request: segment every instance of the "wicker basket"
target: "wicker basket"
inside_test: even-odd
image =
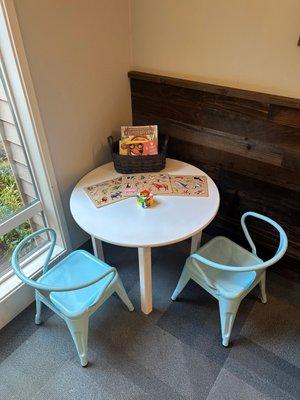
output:
[[[158,154],[156,155],[141,156],[121,155],[119,153],[119,141],[114,141],[113,137],[111,136],[108,137],[108,141],[110,148],[112,157],[116,171],[120,173],[125,174],[144,172],[157,172],[162,170],[165,166],[167,147],[169,137],[164,135],[159,135],[158,146]]]

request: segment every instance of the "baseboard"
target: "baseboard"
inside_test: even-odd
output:
[[[34,300],[34,290],[30,287],[26,285],[21,284],[16,290],[12,292],[6,297],[1,301],[0,308],[0,329],[1,329],[32,303]]]

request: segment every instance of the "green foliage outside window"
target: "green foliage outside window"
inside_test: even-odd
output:
[[[0,220],[4,219],[18,210],[24,205],[21,197],[13,174],[7,159],[0,157]],[[31,233],[31,227],[29,222],[24,222],[16,228],[2,236],[0,236],[0,263],[2,257],[9,256],[16,244],[26,236]]]

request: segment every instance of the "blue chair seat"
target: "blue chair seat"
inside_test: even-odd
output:
[[[247,271],[243,272],[237,271],[226,271],[212,268],[190,257],[187,261],[187,267],[193,270],[193,274],[199,275],[200,280],[204,273],[208,284],[210,285],[220,292],[229,294],[232,297],[237,297],[252,285],[257,275],[255,271]],[[243,266],[256,265],[262,263],[262,260],[252,253],[248,251],[226,237],[220,236],[214,238],[199,249],[196,253],[217,263],[239,267]],[[197,269],[201,269],[198,274],[197,273]]]
[[[91,281],[102,273],[107,271],[112,268],[89,253],[82,250],[78,250],[70,254],[36,281],[54,287],[59,283],[64,286],[74,287],[85,282]],[[104,293],[113,277],[113,272],[96,283],[85,288],[71,291],[61,292],[50,292],[49,296],[52,303],[56,306],[58,310],[70,317],[80,314],[93,305]]]

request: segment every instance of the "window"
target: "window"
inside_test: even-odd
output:
[[[21,290],[22,284],[13,273],[10,266],[10,260],[13,249],[25,236],[45,226],[53,227],[57,234],[57,245],[54,251],[55,258],[69,250],[69,243],[67,231],[46,141],[22,42],[14,6],[12,0],[0,0],[0,7],[0,315],[2,303],[6,302],[6,315],[8,304],[13,305],[18,304],[19,309],[11,310],[11,318],[32,301],[33,292],[26,289]],[[24,271],[29,276],[34,276],[42,268],[43,254],[49,243],[47,235],[43,235],[28,246],[23,252],[21,259]],[[18,286],[23,297],[8,299],[8,295],[18,296]],[[0,319],[0,328],[8,321]]]
[[[33,176],[24,144],[22,140],[14,111],[6,89],[7,85],[2,72],[0,75],[0,280],[10,269],[10,259],[13,250],[20,241],[26,236],[32,232],[47,225],[46,220]],[[46,244],[47,240],[42,240],[38,245],[37,241],[35,246],[27,249],[28,256],[32,253],[34,248],[38,249],[41,245],[41,243]],[[3,71],[3,69],[0,62],[0,71]],[[26,252],[23,259],[26,260]]]

